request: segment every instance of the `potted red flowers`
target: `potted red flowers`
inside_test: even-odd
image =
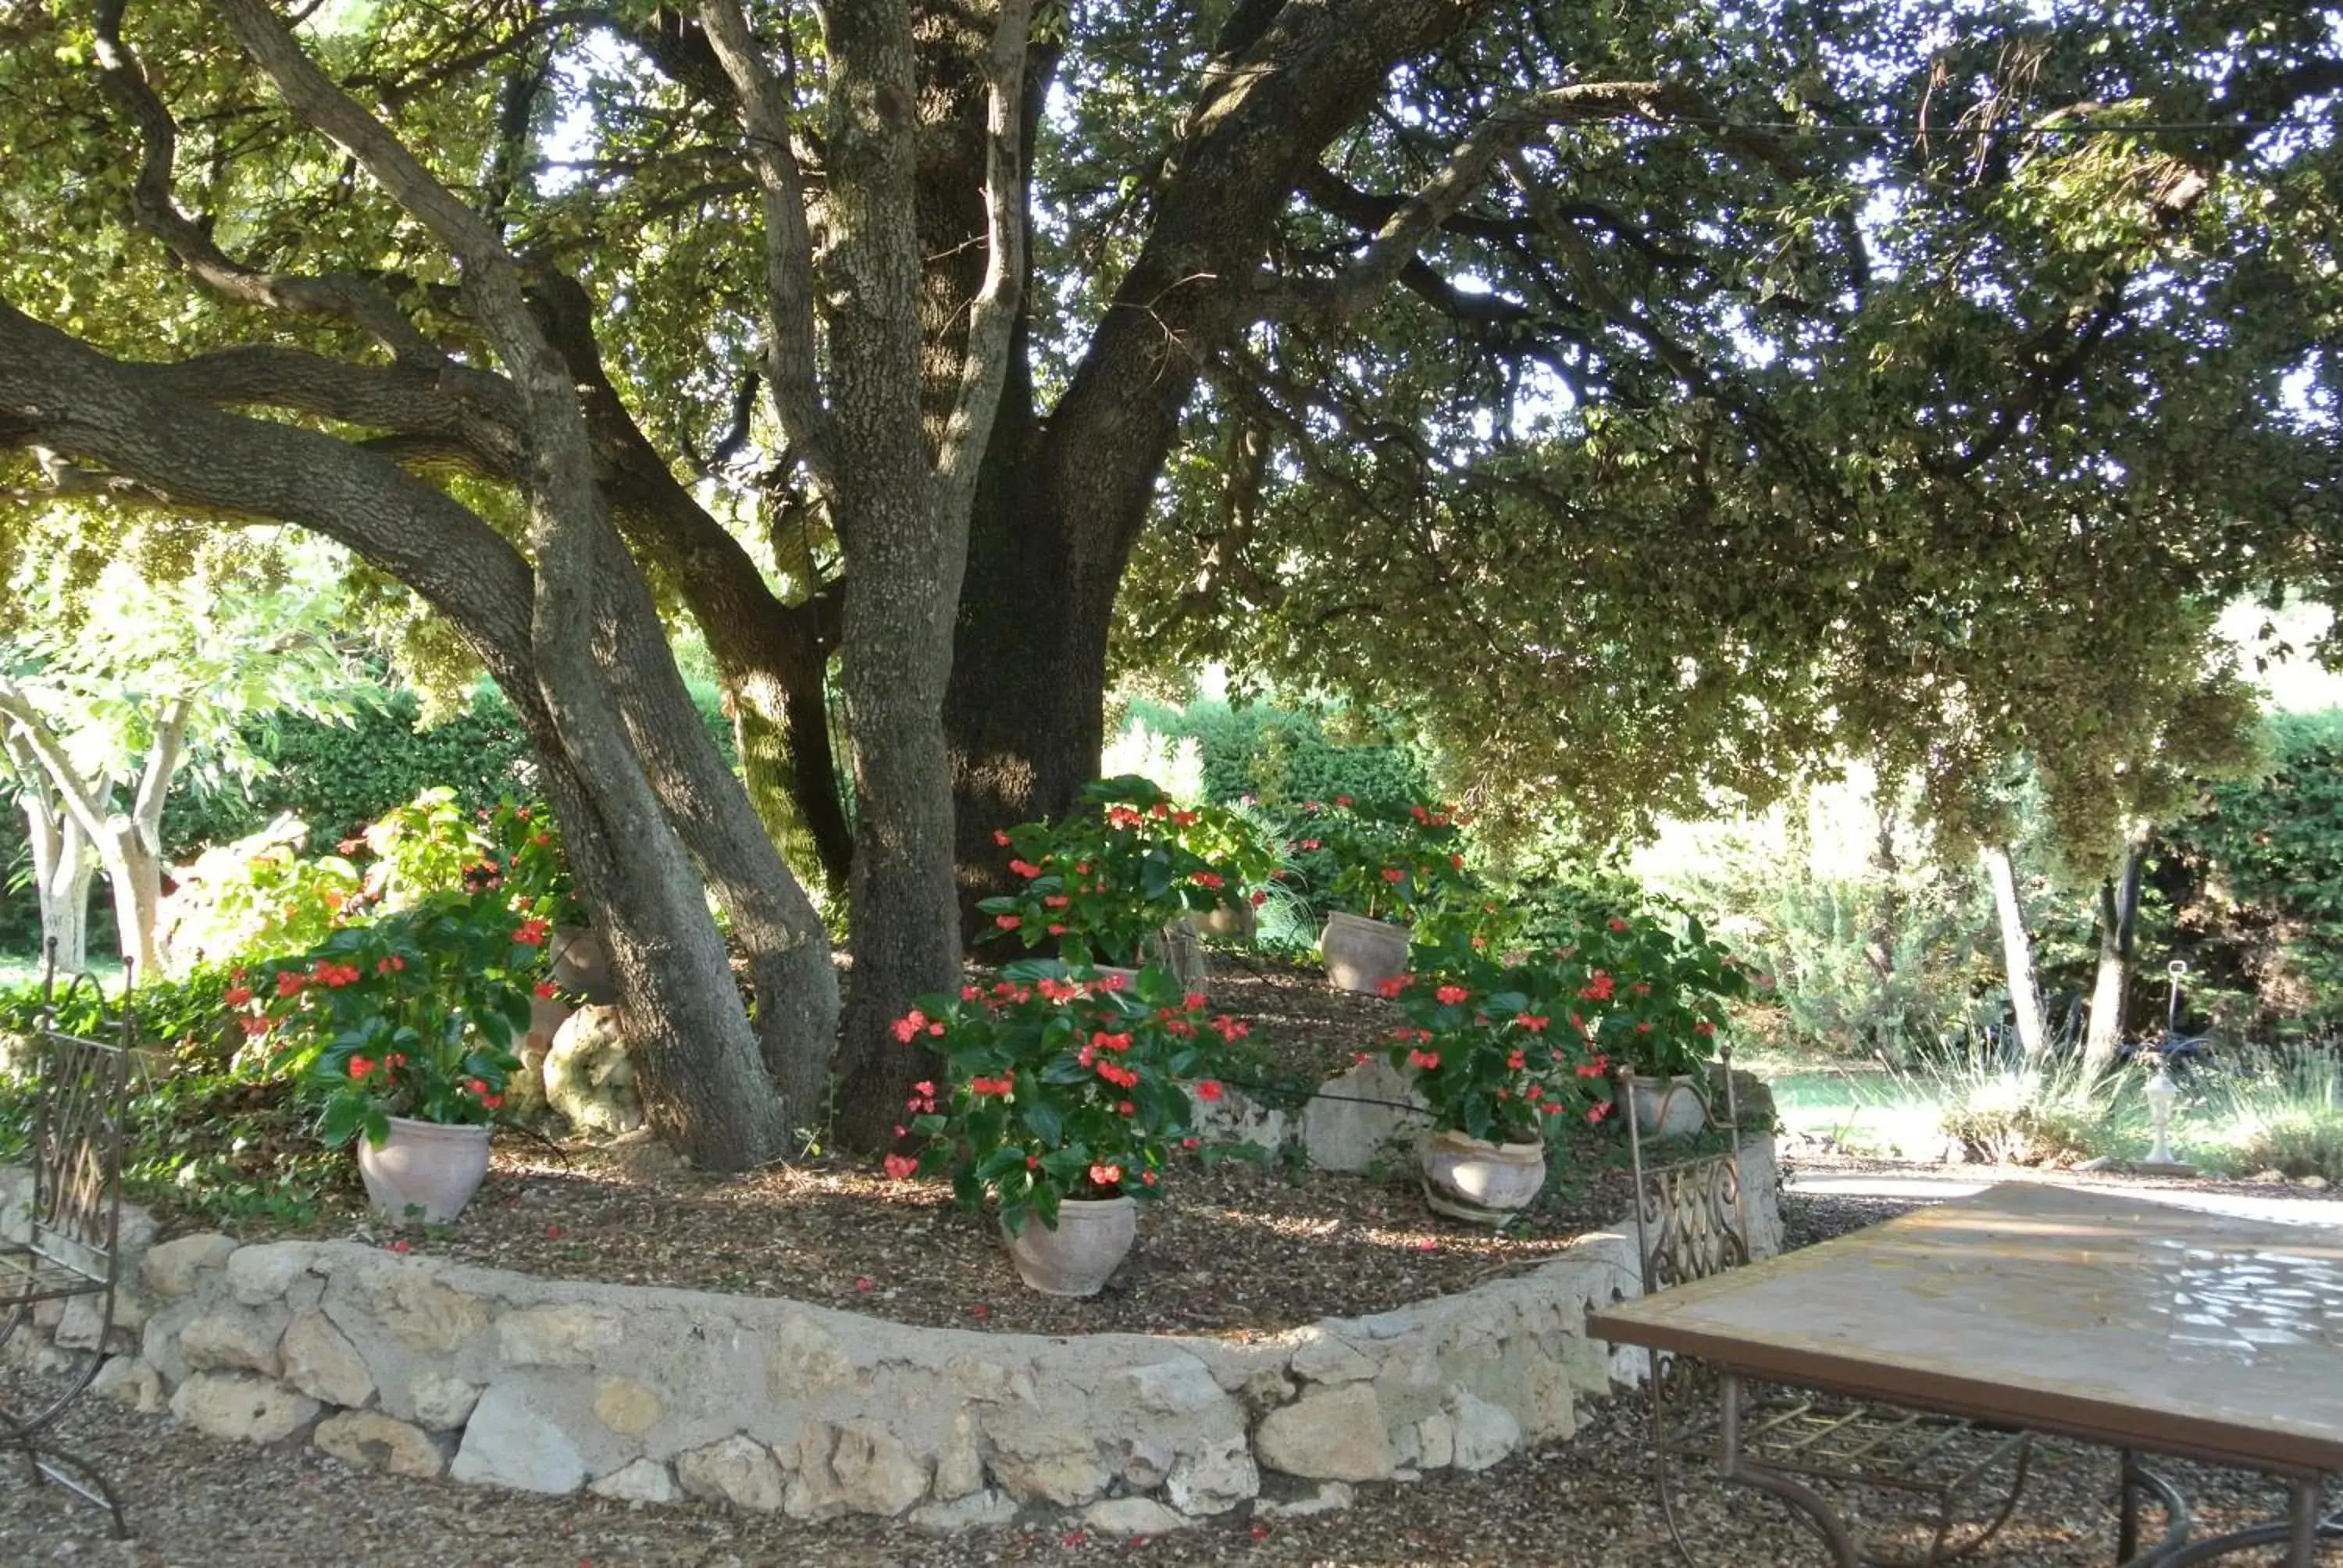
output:
[[[319,1134],[330,1148],[357,1137],[360,1172],[375,1205],[393,1217],[443,1222],[463,1209],[487,1172],[489,1131],[516,1061],[511,1045],[528,1024],[531,994],[550,927],[544,918],[518,916],[499,892],[437,892],[368,923],[338,928],[306,954],[237,972],[226,999],[244,1014],[246,1033],[278,1040],[278,1066],[306,1074],[323,1093]]]
[[[1398,1002],[1406,1020],[1393,1034],[1390,1060],[1408,1074],[1425,1101],[1435,1128],[1418,1153],[1426,1201],[1436,1212],[1484,1223],[1503,1223],[1533,1201],[1544,1185],[1545,1143],[1556,1125],[1571,1117],[1600,1121],[1611,1110],[1606,1060],[1594,1050],[1582,1000],[1592,981],[1584,965],[1561,954],[1529,955],[1513,963],[1491,958],[1466,940],[1415,950],[1417,971],[1385,979],[1379,990]]]
[[[900,1041],[940,1051],[947,1063],[945,1078],[916,1086],[901,1132],[926,1140],[920,1155],[889,1155],[890,1174],[949,1173],[963,1203],[994,1209],[1020,1277],[1032,1289],[1061,1296],[1094,1294],[1126,1254],[1135,1236],[1135,1205],[1158,1196],[1173,1151],[1200,1145],[1189,1123],[1191,1087],[1207,1101],[1219,1097],[1216,1060],[1247,1030],[1241,1022],[1211,1014],[1201,993],[1183,992],[1168,970],[1149,967],[1133,977],[1047,960],[1025,960],[1007,967],[992,985],[967,985],[955,996],[926,996],[893,1027]]]

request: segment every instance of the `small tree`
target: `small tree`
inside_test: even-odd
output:
[[[291,710],[322,717],[347,711],[350,678],[332,638],[341,606],[336,571],[317,545],[265,536],[215,547],[172,581],[148,581],[136,564],[156,538],[142,533],[95,572],[72,553],[36,559],[33,551],[8,590],[19,627],[0,639],[0,727],[32,839],[45,940],[56,941],[60,965],[77,966],[85,959],[85,906],[92,859],[105,870],[113,892],[122,955],[142,973],[168,973],[171,960],[158,922],[163,878],[162,809],[174,779],[189,766],[217,779],[255,774],[267,766],[246,744],[243,725],[256,714]]]

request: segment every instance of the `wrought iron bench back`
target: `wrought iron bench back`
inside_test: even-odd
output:
[[[113,1282],[117,1261],[123,1126],[135,1024],[126,999],[112,1027],[113,1043],[85,1037],[57,1028],[58,1014],[84,991],[97,1004],[104,1023],[103,998],[93,976],[76,974],[59,990],[53,959],[44,979],[43,1007],[35,1043],[35,1108],[30,1154],[33,1181],[25,1223],[34,1254],[92,1281]]]
[[[1725,1113],[1720,1124],[1712,1100],[1669,1080],[1640,1079],[1631,1071],[1623,1076],[1635,1191],[1637,1252],[1643,1291],[1648,1293],[1708,1278],[1750,1261],[1751,1230],[1743,1188],[1737,1097],[1728,1050],[1723,1052],[1718,1071]],[[1656,1087],[1664,1097],[1690,1094],[1701,1107],[1702,1123],[1695,1138],[1723,1128],[1730,1136],[1727,1149],[1647,1166],[1645,1139],[1634,1107],[1637,1083]]]

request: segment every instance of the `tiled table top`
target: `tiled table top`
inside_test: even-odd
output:
[[[1589,1332],[1614,1342],[1654,1345],[1775,1379],[2124,1444],[2266,1466],[2343,1472],[2343,1229],[2266,1223],[2103,1193],[2030,1184],[2006,1184],[1711,1279],[1596,1313]]]

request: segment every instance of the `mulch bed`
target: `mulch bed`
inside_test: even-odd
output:
[[[550,1278],[696,1289],[809,1301],[909,1323],[1051,1334],[1125,1331],[1258,1336],[1330,1316],[1367,1314],[1469,1288],[1552,1259],[1584,1232],[1618,1221],[1632,1207],[1624,1142],[1607,1124],[1560,1147],[1546,1192],[1527,1217],[1501,1234],[1431,1215],[1408,1169],[1350,1176],[1229,1161],[1185,1163],[1167,1178],[1163,1198],[1143,1211],[1132,1258],[1097,1298],[1068,1301],[1040,1296],[1015,1280],[991,1220],[958,1209],[941,1181],[891,1181],[866,1162],[826,1154],[727,1178],[689,1171],[646,1138],[551,1143],[500,1136],[488,1184],[456,1226],[400,1230],[366,1213],[354,1197],[304,1225],[242,1223],[245,1239],[342,1238]],[[1278,1070],[1322,1080],[1381,1047],[1398,1014],[1387,1000],[1332,991],[1321,974],[1249,960],[1216,960],[1213,1003],[1248,1022]],[[205,1226],[164,1203],[159,1216],[172,1231]]]

